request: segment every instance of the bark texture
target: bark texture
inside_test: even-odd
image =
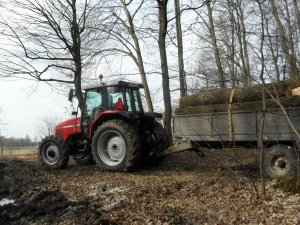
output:
[[[263,98],[266,98],[266,108],[278,108],[279,105],[273,98],[279,99],[281,104],[286,107],[300,107],[300,96],[297,91],[300,89],[300,78],[293,78],[288,80],[274,83],[263,84],[258,84],[251,87],[238,88],[234,89],[220,89],[204,90],[194,95],[181,98],[179,104],[179,108],[174,111],[176,115],[190,114],[216,112],[223,112],[228,111],[229,106],[231,111],[246,110],[253,110],[262,111],[262,102]]]
[[[237,102],[242,103],[240,102],[257,101],[262,100],[262,94],[264,89],[262,84],[258,84],[251,87],[238,88],[234,89],[219,89],[203,90],[199,92],[195,95],[189,96],[184,97],[180,99],[179,106],[180,108],[197,106],[202,105],[207,105],[228,103],[233,91],[233,97],[232,101],[233,103]],[[271,99],[271,95],[278,97],[288,97],[292,95],[292,89],[299,87],[299,83],[300,79],[298,78],[294,78],[290,80],[273,83],[265,84],[265,94],[267,99]]]
[[[231,110],[232,111],[261,111],[262,109],[262,102],[263,101],[260,100],[256,101],[240,102],[236,102],[231,104],[227,103],[219,104],[210,104],[206,105],[190,106],[175,109],[175,115],[195,114],[204,113],[224,112],[228,111],[228,108],[230,104]],[[284,98],[286,97],[280,98],[280,100],[281,104],[285,107],[300,107],[300,96],[291,96],[293,97]],[[266,102],[266,109],[271,108],[280,108],[280,106],[275,102],[271,99],[267,99]]]

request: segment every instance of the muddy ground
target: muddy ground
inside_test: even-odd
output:
[[[0,207],[0,224],[181,224],[295,224],[300,224],[300,198],[299,194],[284,193],[280,190],[273,188],[275,181],[267,181],[267,194],[262,197],[256,150],[244,150],[237,150],[237,155],[231,150],[222,151],[218,150],[205,150],[205,156],[202,160],[193,152],[182,153],[168,157],[161,166],[154,168],[142,168],[135,172],[119,173],[100,172],[96,166],[81,166],[71,162],[65,170],[57,171],[48,171],[42,168],[37,161],[35,154],[7,156],[0,158],[0,199],[11,199],[15,200],[14,204],[8,204]]]

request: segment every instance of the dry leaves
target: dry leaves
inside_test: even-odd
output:
[[[65,197],[58,198],[53,196],[47,197],[47,203],[52,199],[60,199],[66,201],[63,205],[62,213],[56,215],[52,214],[42,213],[34,217],[27,213],[20,217],[6,217],[10,213],[16,212],[13,206],[0,209],[0,224],[16,224],[20,223],[33,224],[151,224],[271,224],[300,224],[300,195],[285,193],[273,187],[275,181],[267,181],[267,195],[263,196],[255,190],[260,190],[259,171],[255,165],[256,160],[252,153],[242,154],[241,158],[247,163],[236,171],[232,152],[219,152],[209,151],[203,160],[198,159],[192,152],[169,157],[159,168],[145,169],[129,173],[114,173],[100,172],[96,166],[82,166],[71,164],[66,170],[56,171],[44,171],[36,161],[30,161],[0,160],[0,198],[13,197],[19,206],[25,203],[30,204],[30,199],[34,199],[46,191],[53,194],[53,189]],[[49,206],[44,205],[46,211]]]

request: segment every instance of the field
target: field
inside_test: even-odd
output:
[[[259,174],[257,156],[258,152],[254,149],[233,150],[204,150],[205,156],[202,160],[193,151],[170,156],[158,168],[141,168],[134,172],[120,173],[100,172],[96,165],[86,166],[77,165],[71,160],[67,168],[60,171],[48,171],[42,168],[37,160],[36,150],[31,149],[6,152],[0,158],[0,199],[14,200],[14,203],[0,206],[0,224],[160,224],[300,224],[300,195],[287,193],[274,188],[275,180],[267,180],[267,192],[265,196],[261,195],[261,185]]]
[[[37,148],[38,147],[34,148],[33,147],[31,148],[14,149],[6,150],[0,150],[0,157],[7,158],[12,158],[25,159],[29,159],[35,160]]]

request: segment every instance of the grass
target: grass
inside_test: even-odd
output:
[[[21,148],[11,149],[7,149],[1,150],[0,148],[0,157],[7,158],[19,158],[23,159],[28,158],[35,158],[36,152],[37,152],[37,148],[35,147],[31,147],[27,148]]]

